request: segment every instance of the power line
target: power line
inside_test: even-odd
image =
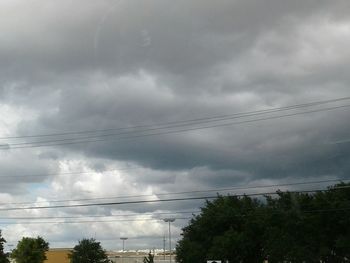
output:
[[[44,137],[62,136],[95,133],[110,131],[126,130],[130,130],[142,128],[149,128],[162,126],[172,124],[189,123],[205,121],[211,120],[224,119],[232,117],[251,116],[251,114],[272,113],[276,111],[282,111],[301,108],[314,106],[331,103],[343,101],[350,100],[350,97],[343,97],[334,99],[318,101],[307,103],[291,105],[283,107],[278,107],[269,109],[252,111],[244,112],[222,115],[208,117],[204,117],[195,119],[184,120],[168,122],[158,123],[151,125],[148,124],[144,125],[140,125],[128,127],[114,128],[102,129],[98,130],[87,130],[68,132],[54,133],[42,134],[30,135],[14,136],[10,136],[0,137],[0,140],[7,139],[33,138]]]
[[[131,222],[158,221],[163,221],[163,218],[139,218],[135,219],[126,219],[104,220],[86,220],[64,221],[43,221],[35,222],[31,221],[21,222],[12,222],[14,221],[2,222],[0,220],[0,225],[10,225],[33,224],[71,224],[96,223],[100,223],[123,222]],[[335,212],[346,211],[350,210],[350,207],[341,207],[339,208],[322,209],[306,210],[298,210],[298,212],[303,213],[318,213]],[[291,209],[287,210],[276,210],[276,208],[272,210],[269,210],[269,212],[278,213],[288,212]],[[192,219],[192,217],[175,217],[176,220],[187,220]],[[233,215],[230,215],[230,217],[245,217],[248,215],[244,214],[237,214]]]
[[[62,205],[44,206],[39,206],[19,207],[1,208],[0,211],[30,210],[48,209],[69,208],[85,207],[102,206],[110,206],[138,204],[151,203],[165,202],[184,201],[214,199],[218,197],[217,195],[215,196],[204,196],[196,197],[174,198],[165,199],[149,200],[137,200],[133,201],[111,202],[96,203],[80,204]],[[232,197],[257,196],[276,195],[284,192],[281,191],[279,192],[268,192],[260,193],[242,194],[232,195]],[[330,191],[329,189],[313,189],[315,190],[291,191],[286,191],[289,193],[312,193]],[[350,186],[341,186],[343,187],[332,188],[332,190],[337,190],[341,189],[350,188]]]
[[[224,121],[234,119],[240,118],[244,118],[248,116],[246,115],[242,116],[238,116],[222,119],[216,120],[212,120],[186,124],[180,124],[168,126],[159,127],[142,130],[131,131],[120,133],[116,133],[104,134],[89,136],[73,138],[53,139],[45,141],[37,141],[31,142],[15,143],[9,144],[13,149],[20,146],[31,145],[43,145],[55,143],[66,142],[73,142],[77,140],[81,140],[92,139],[104,137],[113,137],[117,136],[124,135],[136,134],[137,135],[131,135],[131,137],[138,136],[145,136],[149,134],[137,134],[137,133],[151,132],[161,130],[166,130],[175,128],[179,128],[191,126],[201,124],[206,124],[212,122]],[[307,113],[318,112],[328,110],[338,109],[340,107],[332,107],[330,108],[320,109],[312,111],[308,111],[296,113],[292,115],[288,115],[272,116],[275,117],[279,117],[292,116]],[[248,117],[259,115],[264,115],[267,113],[265,112],[257,114],[249,115]],[[250,120],[255,121],[265,120],[265,119]],[[350,106],[349,104],[344,106]],[[125,136],[119,138],[125,138]],[[213,126],[216,127],[221,127],[219,126]],[[203,128],[201,127],[195,127],[198,128]],[[239,124],[242,122],[237,122]],[[272,112],[267,112],[270,113]],[[221,124],[216,124],[219,125]]]
[[[296,186],[312,184],[317,184],[335,182],[343,182],[350,181],[350,179],[338,178],[339,179],[316,180],[312,181],[300,182],[287,183],[277,184],[261,185],[245,186],[235,186],[224,188],[216,188],[199,190],[185,191],[178,192],[160,193],[149,194],[139,195],[127,195],[117,196],[103,197],[89,198],[71,199],[51,200],[35,202],[27,202],[5,203],[0,203],[0,205],[10,205],[29,204],[50,203],[69,202],[94,201],[98,200],[119,199],[131,198],[142,197],[167,196],[176,195],[191,194],[195,194],[213,192],[217,192],[219,193],[225,191],[240,190],[244,190],[264,188],[278,187],[291,186]]]
[[[90,218],[96,218],[127,217],[139,217],[141,214],[118,214],[116,215],[90,215],[70,216],[49,216],[31,217],[25,216],[27,217],[20,216],[0,217],[0,220],[10,220],[8,219],[15,220],[33,220],[54,219],[69,219]],[[202,212],[199,210],[194,210],[192,211],[183,211],[163,212],[143,213],[142,214],[142,216],[148,215],[153,216],[165,215],[184,214],[190,214]]]
[[[253,212],[253,215],[270,215],[274,213],[275,214],[280,214],[288,212],[305,213],[316,213],[337,212],[346,211],[350,210],[349,206],[345,207],[341,207],[324,209],[302,210],[304,209],[295,209],[295,207],[286,206],[282,207],[270,207],[268,206],[264,207],[267,211],[261,210],[255,210],[255,208],[244,208],[239,211],[242,212],[246,212],[244,213],[239,213],[232,215],[233,214],[227,215],[223,215],[219,214],[215,216],[225,218],[230,217],[228,218],[235,217],[246,217],[250,215],[252,215],[247,213],[248,212]],[[202,215],[197,215],[200,216]]]
[[[122,222],[151,221],[163,221],[163,218],[139,218],[137,219],[125,219],[105,220],[92,220],[62,221],[46,221],[34,222],[30,221],[24,222],[10,222],[12,221],[6,222],[1,222],[0,220],[0,225],[9,225],[28,224],[69,224],[92,223],[103,223],[118,222]],[[174,219],[181,220],[185,220],[192,219],[189,217],[185,217],[187,218],[181,217],[175,217]]]
[[[6,144],[0,145],[0,149],[4,150],[7,149],[14,149],[33,148],[53,146],[71,145],[76,144],[96,142],[104,141],[113,139],[114,140],[128,140],[137,138],[154,136],[187,132],[191,131],[207,129],[219,127],[223,127],[235,125],[278,119],[300,115],[328,111],[350,107],[350,105],[342,105],[338,106],[306,111],[287,114],[254,119],[235,122],[223,123],[219,124],[196,127],[179,129],[175,130],[171,130],[159,132],[125,136],[115,137],[121,135],[120,133],[114,134],[105,134],[88,137],[91,138],[99,138],[101,139],[89,140],[82,140],[85,138],[70,138],[54,140],[46,141],[41,141],[20,143]],[[175,127],[162,127],[152,129],[153,131],[157,130],[173,128]],[[183,125],[178,125],[174,128],[179,128],[183,127]],[[144,131],[137,131],[140,132],[146,132]],[[130,133],[123,133],[125,134],[131,134]]]
[[[208,196],[204,197],[180,198],[163,199],[153,200],[138,200],[134,201],[112,202],[96,203],[82,204],[63,205],[43,206],[38,206],[20,207],[0,208],[0,211],[5,211],[26,210],[47,209],[68,208],[84,207],[99,206],[110,206],[119,205],[134,204],[151,203],[162,202],[183,201],[192,200],[211,199],[216,198],[216,196]]]

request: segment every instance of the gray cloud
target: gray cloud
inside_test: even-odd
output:
[[[98,2],[62,1],[58,3],[38,1],[3,1],[0,5],[0,112],[3,117],[0,121],[0,137],[128,127],[201,118],[344,97],[349,95],[350,28],[349,1],[281,1],[277,0],[217,1],[116,1],[104,0]],[[100,142],[57,146],[42,148],[0,150],[0,167],[3,174],[14,175],[1,182],[0,188],[11,201],[83,198],[109,195],[148,194],[187,191],[223,187],[233,185],[257,184],[323,178],[349,178],[349,156],[348,143],[333,144],[349,138],[348,110],[344,108],[332,111],[181,133],[135,138],[127,140],[112,139]],[[119,235],[127,233],[136,237],[134,226],[145,239],[133,242],[144,248],[155,240],[160,228],[156,222],[147,232],[142,225],[113,224],[96,226],[95,231],[101,231],[101,238],[111,240],[110,231],[117,229]],[[199,208],[201,201],[120,207],[121,211],[145,212]],[[48,231],[47,237],[60,244],[70,244],[79,232],[90,235],[81,228],[67,227],[58,232]],[[14,240],[24,234],[40,234],[38,229],[21,225],[11,235],[12,227],[7,227],[5,232]],[[62,214],[111,213],[112,208],[72,210],[61,210]],[[38,138],[1,139],[1,143],[24,143],[39,140]],[[83,171],[91,173],[71,176],[64,173]],[[42,174],[45,176],[21,178],[15,176]],[[177,232],[184,222],[177,222]],[[137,168],[122,171],[124,166]],[[110,169],[121,169],[111,174]]]

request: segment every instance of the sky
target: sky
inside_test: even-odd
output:
[[[162,220],[169,217],[176,218],[172,226],[173,244],[180,238],[181,230],[205,203],[204,199],[145,203],[130,203],[134,201],[210,196],[220,194],[236,194],[293,189],[324,189],[331,182],[296,186],[284,184],[330,180],[349,180],[350,162],[350,88],[350,2],[346,0],[325,1],[321,0],[219,0],[215,1],[203,0],[102,0],[98,1],[74,0],[0,0],[0,228],[7,242],[6,250],[12,249],[23,236],[42,236],[54,247],[72,247],[83,238],[97,238],[106,249],[121,250],[121,237],[127,237],[126,249],[163,248],[163,237],[168,242],[168,225]],[[22,209],[28,207],[84,204],[125,201],[129,203],[101,206]],[[258,188],[233,189],[233,187],[266,186]]]

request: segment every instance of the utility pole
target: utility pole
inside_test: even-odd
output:
[[[169,253],[170,263],[172,262],[171,247],[171,232],[170,223],[175,221],[175,218],[167,218],[163,220],[166,222],[168,222],[169,226]]]
[[[122,241],[122,251],[123,253],[121,258],[122,260],[120,261],[124,262],[124,257],[125,245],[125,241],[129,238],[125,237],[120,237],[120,238]]]
[[[125,237],[120,237],[120,238],[122,241],[123,246],[122,249],[123,253],[125,250],[125,241],[129,238]]]
[[[165,235],[164,233],[163,240],[163,258],[165,261],[165,246],[166,240]]]

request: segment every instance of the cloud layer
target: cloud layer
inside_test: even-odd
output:
[[[33,201],[51,204],[48,200],[77,199],[111,196],[141,195],[145,198],[162,198],[163,193],[184,192],[240,185],[254,185],[309,180],[349,178],[349,137],[348,108],[343,107],[339,109],[197,130],[121,139],[117,136],[104,136],[102,141],[46,147],[15,149],[16,143],[57,140],[58,145],[69,137],[94,139],[95,132],[62,136],[63,132],[106,130],[101,134],[118,133],[129,127],[156,125],[273,108],[345,97],[349,96],[350,45],[350,21],[348,1],[260,1],[256,0],[182,1],[146,0],[142,1],[106,0],[96,2],[76,1],[14,1],[0,0],[0,134],[0,144],[9,148],[0,150],[1,186],[3,204]],[[24,235],[43,235],[54,246],[72,246],[79,238],[97,236],[109,249],[118,249],[119,236],[129,236],[131,248],[162,247],[162,238],[167,228],[162,221],[148,221],[143,219],[157,216],[143,213],[156,212],[195,211],[203,201],[180,202],[98,208],[1,212],[4,222],[16,222],[9,216],[58,216],[73,215],[105,215],[134,213],[138,221],[122,221],[91,224],[88,229],[85,224],[3,224],[4,236],[13,244]],[[174,222],[174,234],[178,237],[187,219],[180,219]],[[347,105],[347,100],[332,104],[319,106],[311,110]],[[52,133],[61,135],[46,137],[24,137]],[[163,129],[151,133],[164,133],[175,129]],[[266,115],[248,118],[256,119]]]

